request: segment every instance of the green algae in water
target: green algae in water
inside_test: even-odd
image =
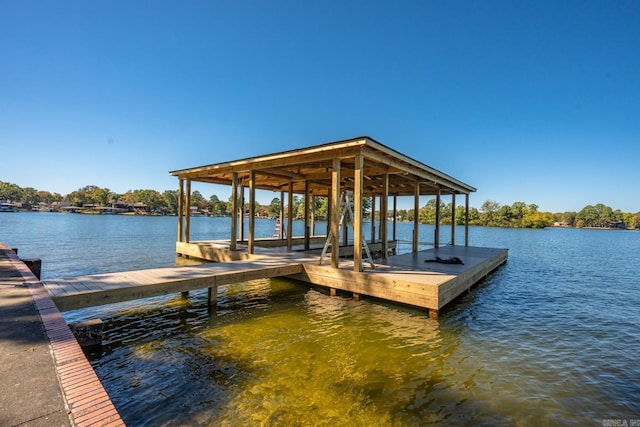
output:
[[[94,366],[127,425],[178,425],[355,425],[404,426],[478,423],[482,425],[538,425],[584,424],[598,416],[586,409],[584,403],[606,398],[609,391],[574,374],[574,363],[560,344],[545,340],[542,332],[536,340],[511,325],[516,321],[523,325],[520,313],[482,311],[485,293],[482,286],[457,304],[442,319],[432,320],[423,312],[367,300],[356,301],[345,297],[331,297],[300,282],[279,279],[248,282],[220,288],[217,310],[206,309],[206,292],[193,292],[185,303],[144,302],[143,308],[105,319],[108,339]],[[537,319],[530,324],[541,332],[556,327]]]

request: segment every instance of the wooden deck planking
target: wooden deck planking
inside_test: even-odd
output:
[[[414,253],[391,256],[386,259],[376,260],[376,268],[358,272],[353,271],[353,261],[341,260],[338,270],[326,264],[318,265],[319,257],[299,252],[260,252],[249,259],[227,262],[101,274],[64,279],[44,280],[45,285],[60,310],[68,310],[207,288],[259,279],[286,276],[317,285],[428,309],[436,312],[449,303],[507,260],[507,249],[501,249],[455,246],[448,246]],[[438,256],[443,259],[456,256],[463,260],[464,264],[446,264],[424,261]]]
[[[73,288],[63,285],[66,283],[58,279],[54,280],[49,280],[50,286],[47,286],[47,289],[52,297],[61,296],[71,293]]]
[[[294,278],[319,285],[396,302],[427,308],[437,308],[437,287],[431,283],[427,283],[415,274],[408,277],[379,268],[375,270],[366,270],[360,274],[348,269],[331,269],[323,266],[305,265],[305,271],[300,275],[293,276]]]
[[[101,274],[63,279],[45,280],[44,284],[60,310],[68,310],[169,294],[214,287],[218,285],[264,278],[269,278],[299,273],[302,269],[301,264],[269,258],[268,259],[245,262],[203,264],[205,265],[153,269]]]
[[[306,265],[303,273],[293,276],[294,278],[319,285],[424,308],[437,312],[507,260],[507,249],[454,246],[447,246],[440,248],[388,257],[386,260],[376,260],[377,264],[375,269],[357,273],[352,271],[348,262],[342,262],[339,270],[334,270],[312,265]],[[447,264],[424,261],[438,256],[443,259],[456,256],[463,260],[464,264]]]

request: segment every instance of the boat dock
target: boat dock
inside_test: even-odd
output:
[[[468,246],[469,195],[475,188],[390,148],[366,136],[299,149],[169,172],[179,180],[176,254],[183,256],[195,257],[215,262],[207,265],[156,269],[49,280],[43,282],[58,307],[63,310],[205,288],[209,289],[209,304],[216,304],[218,286],[254,279],[285,276],[328,288],[331,295],[340,290],[428,309],[430,316],[437,317],[440,310],[508,259],[507,250]],[[225,241],[190,241],[191,182],[213,183],[231,186],[230,238]],[[256,189],[280,193],[280,213],[272,238],[255,238]],[[396,255],[397,198],[412,197],[414,208],[412,250],[410,254]],[[420,196],[435,197],[435,224],[433,249],[419,252]],[[448,245],[440,243],[442,197],[450,197],[452,206],[456,206],[456,195],[465,196],[464,218],[455,217],[457,209],[450,209],[451,238]],[[294,193],[303,196],[304,236],[292,236]],[[327,221],[326,232],[316,233],[314,222],[319,199],[324,199]],[[456,245],[455,224],[464,219],[464,245]],[[459,258],[463,263],[424,262],[439,257],[443,259]],[[365,209],[370,219],[370,235],[364,222]],[[245,190],[249,188],[249,200],[246,204]],[[376,200],[379,221],[376,229]],[[245,217],[249,222],[245,236]],[[378,255],[374,264],[372,253]]]
[[[337,290],[351,292],[355,297],[366,296],[426,309],[431,317],[438,317],[440,310],[507,260],[507,250],[503,249],[457,246],[447,246],[418,252],[392,256],[376,261],[375,267],[353,272],[352,261],[345,259],[337,269],[329,265],[319,265],[319,255],[300,252],[281,253],[265,250],[246,259],[197,265],[100,274],[60,279],[46,279],[43,283],[57,307],[62,311],[175,293],[180,293],[205,288],[209,290],[209,304],[216,305],[218,287],[228,284],[245,282],[249,280],[279,277],[288,277],[328,289],[332,295]],[[439,258],[445,260],[457,257],[463,264],[452,264],[426,261]],[[233,258],[233,254],[228,253],[221,258]],[[221,243],[216,243],[219,253],[224,253],[219,247]]]

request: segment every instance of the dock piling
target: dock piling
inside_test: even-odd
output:
[[[102,344],[103,330],[103,323],[101,319],[93,319],[88,321],[69,324],[69,327],[81,347],[85,348],[90,347],[98,346]]]
[[[217,285],[214,285],[208,288],[208,298],[209,306],[214,308],[217,304]]]

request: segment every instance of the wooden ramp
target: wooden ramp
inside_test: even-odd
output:
[[[145,298],[206,288],[211,288],[210,299],[215,300],[217,286],[257,279],[292,275],[302,271],[302,264],[283,257],[266,257],[246,261],[205,264],[193,266],[186,266],[100,274],[61,279],[44,280],[43,284],[50,294],[57,307],[62,311]]]

